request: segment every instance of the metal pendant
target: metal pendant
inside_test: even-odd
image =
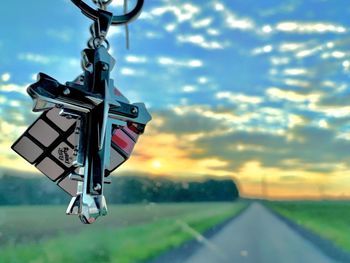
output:
[[[84,73],[73,81],[62,84],[53,78],[43,73],[38,73],[38,81],[29,86],[27,90],[34,102],[33,112],[43,112],[39,117],[11,147],[15,151],[73,197],[65,213],[78,215],[83,223],[93,223],[100,216],[107,215],[107,206],[103,191],[104,185],[110,183],[107,177],[129,158],[139,137],[144,131],[146,124],[152,119],[143,103],[132,104],[114,86],[114,81],[110,77],[110,73],[114,66],[115,62],[108,52],[107,48],[103,46],[102,41],[83,51],[83,57]],[[113,14],[101,9],[94,10],[82,1],[72,0],[74,4],[81,8],[83,13],[94,20],[94,26],[98,31],[94,31],[94,38],[104,40],[110,25],[128,23],[138,15],[143,5],[143,0],[138,2],[134,10],[123,16],[113,16]]]

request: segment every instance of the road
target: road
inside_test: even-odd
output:
[[[240,216],[226,226],[209,240],[202,240],[203,245],[185,260],[184,263],[225,263],[229,262],[236,263],[332,263],[337,262],[324,255],[320,250],[289,227],[264,207],[258,203],[254,203]]]

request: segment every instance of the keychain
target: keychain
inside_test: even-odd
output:
[[[91,28],[92,37],[88,43],[88,48],[82,51],[82,65],[84,72],[73,81],[63,85],[53,78],[43,73],[39,73],[37,82],[29,86],[27,90],[34,102],[33,112],[44,112],[13,145],[12,149],[29,162],[69,194],[73,197],[65,213],[72,215],[78,215],[82,222],[88,224],[95,222],[98,217],[107,215],[107,207],[103,191],[104,184],[110,183],[108,176],[117,168],[129,158],[139,137],[144,131],[146,124],[152,119],[143,103],[137,103],[131,104],[114,85],[114,81],[110,77],[110,73],[115,64],[115,60],[108,52],[109,44],[106,38],[110,25],[127,25],[139,16],[145,0],[138,0],[134,9],[124,15],[116,16],[106,10],[112,0],[92,0],[100,8],[94,9],[81,0],[70,0],[81,10],[84,15],[93,20],[93,24]]]

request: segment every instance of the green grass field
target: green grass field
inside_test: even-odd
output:
[[[269,202],[264,204],[300,225],[325,238],[332,241],[337,245],[350,253],[350,202],[341,201],[337,202],[333,201],[327,202]]]
[[[65,207],[59,206],[46,206],[0,207],[0,262],[13,263],[31,262],[35,263],[58,262],[92,262],[96,263],[103,262],[142,262],[152,258],[167,250],[177,246],[186,241],[194,238],[190,230],[186,232],[187,226],[199,232],[203,232],[240,212],[247,204],[240,202],[236,203],[209,203],[187,204],[162,204],[109,206],[109,215],[100,219],[93,225],[82,225],[77,217],[64,216]]]

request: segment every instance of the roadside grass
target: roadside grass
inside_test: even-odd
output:
[[[308,229],[322,237],[329,240],[346,251],[350,252],[350,202],[342,201],[305,201],[301,202],[268,202],[264,204],[270,208],[307,229]]]
[[[103,262],[143,262],[155,257],[165,251],[178,246],[184,242],[194,238],[191,233],[186,231],[182,226],[184,224],[201,233],[237,214],[248,205],[242,202],[234,203],[217,203],[142,205],[111,206],[109,215],[103,218],[93,225],[85,226],[76,221],[78,219],[62,215],[62,207],[0,207],[0,231],[3,237],[11,234],[13,238],[7,238],[0,248],[0,262],[22,263],[27,262],[43,263],[48,262],[92,262],[96,263]]]

